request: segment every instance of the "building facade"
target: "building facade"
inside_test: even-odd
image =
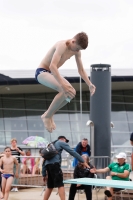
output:
[[[90,129],[86,126],[86,122],[90,119],[90,94],[88,88],[82,80],[82,92],[80,86],[80,81],[79,77],[75,77],[72,72],[67,78],[76,89],[77,93],[75,98],[69,103],[60,110],[54,115],[54,119],[57,127],[55,131],[51,134],[47,132],[42,121],[40,117],[47,109],[55,95],[56,95],[55,91],[50,90],[41,85],[36,82],[33,76],[29,73],[25,79],[24,75],[20,72],[14,71],[13,78],[9,77],[10,72],[5,72],[0,75],[0,88],[1,92],[0,97],[0,147],[2,148],[10,143],[11,138],[17,138],[18,144],[19,146],[23,146],[22,141],[29,136],[34,135],[40,136],[44,137],[50,141],[56,139],[60,135],[65,135],[70,141],[70,146],[74,147],[82,138],[90,138]],[[129,138],[132,131],[133,133],[133,76],[128,75],[128,76],[119,75],[115,76],[112,76],[112,103],[111,120],[115,126],[111,131],[111,146],[117,146],[121,145],[130,146]]]

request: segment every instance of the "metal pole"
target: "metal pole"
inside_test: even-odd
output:
[[[80,75],[80,112],[81,126],[81,133],[82,131],[82,80]]]
[[[91,156],[94,157],[94,125],[93,122],[90,126],[90,140],[91,152]]]

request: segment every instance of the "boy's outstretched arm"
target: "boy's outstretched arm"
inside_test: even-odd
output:
[[[81,52],[80,51],[78,52],[77,53],[75,56],[76,61],[78,69],[78,71],[80,75],[85,82],[89,87],[89,88],[91,95],[92,96],[95,92],[96,88],[91,82],[88,77],[88,76],[85,70],[84,70],[81,58]]]

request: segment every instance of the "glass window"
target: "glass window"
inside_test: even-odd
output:
[[[28,119],[27,122],[27,129],[31,131],[31,130],[36,131],[38,131],[39,134],[39,131],[44,131],[44,125],[42,119],[41,121],[41,117],[38,121],[38,119]]]
[[[55,121],[69,121],[69,114],[67,113],[60,113],[60,111],[57,111],[59,112],[55,114],[53,118],[54,118]]]
[[[125,111],[125,104],[123,103],[116,103],[118,104],[112,103],[112,111]]]
[[[38,110],[38,109],[43,111],[44,112],[47,108],[46,100],[45,99],[41,100],[37,99],[39,100],[35,99],[37,100],[31,99],[26,99],[25,101],[26,109],[37,110]]]
[[[21,110],[11,109],[4,109],[3,112],[4,118],[17,118],[15,117],[20,118],[25,118],[25,110]]]
[[[133,111],[129,111],[128,110],[127,115],[129,122],[132,121],[133,121],[132,118],[133,120]]]
[[[131,123],[128,123],[129,127],[129,131],[130,133],[133,132],[133,122],[129,122]]]
[[[29,136],[39,136],[47,139],[47,137],[45,137],[44,131],[43,131],[32,130],[28,131]],[[48,132],[47,131],[47,133],[48,133]],[[48,139],[48,141],[49,141],[49,140]]]
[[[4,131],[0,131],[0,145],[2,145],[6,146],[5,136]]]
[[[133,113],[133,104],[125,104],[125,107],[127,111],[132,111]]]
[[[127,95],[132,96],[133,99],[133,90],[125,90],[123,91],[124,95]]]
[[[124,96],[124,102],[128,103],[132,103],[133,106],[133,97],[128,96]]]
[[[70,121],[77,121],[82,119],[82,121],[87,122],[89,119],[89,112],[85,113],[86,112],[79,113],[81,112],[73,112],[75,113],[71,113],[69,114],[70,118]]]
[[[24,100],[21,95],[21,98],[16,95],[16,96],[11,95],[11,97],[10,95],[7,99],[7,97],[3,97],[2,100],[3,104],[3,108],[11,108],[22,109],[26,108],[24,106]]]
[[[84,132],[88,133],[89,129],[88,125],[87,127],[86,125],[86,121],[80,121],[82,120],[76,122],[74,121],[70,121],[71,127],[71,131],[74,132],[78,132],[76,133],[80,132],[80,133]]]
[[[36,94],[32,93],[26,94],[28,93],[25,94],[25,99],[28,100],[29,99],[34,100],[32,99],[37,100],[46,99],[46,97],[45,93],[34,93]]]
[[[112,111],[111,114],[111,119],[113,122],[118,121],[124,121],[124,122],[128,120],[127,118],[127,114],[124,110],[124,113],[123,111],[119,112],[121,111],[117,112]]]
[[[22,130],[26,130],[27,132],[27,125],[26,120],[22,119],[21,120],[17,118],[13,118],[11,119],[7,119],[3,120],[5,121],[5,129],[8,130],[12,130],[10,131],[14,130],[18,130],[18,131]]]
[[[70,132],[71,128],[70,130],[70,125],[69,121],[55,121],[56,125],[56,130],[53,131],[56,132],[60,132],[61,136],[63,133],[63,135],[67,133],[68,132]]]
[[[113,145],[125,145],[125,147],[128,143],[129,145],[129,137],[130,139],[129,133],[125,132],[122,132],[118,131],[120,132],[112,131],[112,139]]]
[[[13,130],[9,131],[5,131],[6,139],[6,145],[10,145],[10,142],[12,138],[16,138],[17,140],[18,145],[22,145],[22,141],[26,138],[28,137],[28,135],[27,131],[20,131],[16,130]]]
[[[26,113],[27,119],[36,119],[40,120],[41,119],[41,115],[45,112],[42,111],[38,111],[34,110],[35,111],[31,110],[26,110]]]
[[[86,94],[87,92],[82,91],[82,95],[81,93],[82,97],[81,95],[82,101],[88,101],[87,95]],[[76,92],[76,95],[74,99],[75,99],[79,101],[80,101],[80,92]],[[88,92],[89,94],[89,91]]]
[[[52,101],[57,94],[57,92],[53,92],[49,93],[45,93],[46,99]]]
[[[122,94],[122,96],[118,95],[112,95],[112,102],[115,102],[113,103],[118,102],[124,102],[124,98]]]
[[[124,122],[119,121],[115,121],[115,123],[113,120],[114,126],[114,130],[121,133],[122,132],[129,132],[129,128],[128,123],[123,121]]]
[[[3,118],[0,118],[0,131],[4,131],[5,127],[4,129]]]

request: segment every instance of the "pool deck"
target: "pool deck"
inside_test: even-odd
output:
[[[41,196],[42,190],[42,188],[30,188],[28,189],[21,189],[17,192],[10,192],[9,197],[9,199],[7,200],[43,200],[43,198],[44,192]],[[58,194],[57,195],[57,190],[54,190],[51,195],[49,199],[50,200],[60,200],[60,198]],[[81,200],[85,200],[86,198],[84,193],[82,194],[76,194],[75,199],[76,200],[80,199]],[[101,189],[100,190],[98,193],[98,200],[102,200],[104,199],[104,195],[103,191],[105,190]],[[93,198],[91,199],[96,200],[97,200],[95,190],[93,190]],[[68,189],[65,189],[66,193],[66,200],[68,199]]]

